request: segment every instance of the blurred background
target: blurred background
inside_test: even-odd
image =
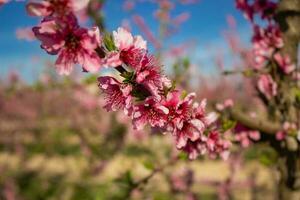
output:
[[[12,1],[0,7],[0,194],[0,199],[12,200],[59,199],[63,200],[116,199],[189,199],[242,199],[274,199],[277,175],[273,165],[277,155],[267,146],[252,143],[255,139],[241,131],[228,161],[203,157],[190,162],[186,155],[177,151],[170,137],[148,128],[142,131],[133,130],[129,119],[120,112],[108,113],[102,109],[103,99],[97,85],[97,76],[112,72],[104,70],[97,74],[86,74],[76,71],[69,76],[57,76],[54,67],[54,58],[41,50],[31,31],[31,27],[37,24],[38,20],[27,15],[25,7],[26,1]],[[240,12],[236,10],[234,0],[221,1],[201,0],[173,0],[167,5],[158,0],[91,0],[90,4],[96,5],[92,11],[77,13],[81,23],[88,27],[96,23],[104,31],[112,31],[121,26],[131,30],[133,34],[140,34],[147,40],[151,52],[159,58],[168,76],[176,81],[177,86],[187,91],[195,91],[198,98],[208,98],[211,110],[229,98],[233,98],[250,108],[259,109],[262,105],[255,96],[249,82],[238,76],[223,76],[227,70],[238,69],[246,66],[251,36],[250,26]]]

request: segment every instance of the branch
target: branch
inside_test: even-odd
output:
[[[280,124],[273,122],[268,121],[259,119],[254,119],[247,115],[241,111],[235,108],[233,109],[229,109],[229,113],[231,117],[248,128],[260,131],[262,133],[264,133],[272,135],[276,134],[281,128]]]

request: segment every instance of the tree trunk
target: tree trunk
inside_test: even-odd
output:
[[[299,143],[295,139],[292,141],[286,141],[286,148],[279,150],[280,158],[278,164],[280,175],[279,188],[278,195],[280,200],[300,200],[300,158]],[[278,23],[283,34],[284,46],[280,53],[288,54],[293,62],[297,65],[297,57],[300,39],[300,0],[280,0],[276,12],[275,19]],[[300,120],[297,115],[299,111],[296,107],[293,111],[292,115],[296,116],[296,117],[300,126]]]
[[[300,200],[300,160],[299,151],[293,152],[288,150],[285,154],[280,157],[278,164],[278,166],[280,174],[278,193],[279,200]]]

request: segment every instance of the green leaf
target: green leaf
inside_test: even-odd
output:
[[[250,69],[246,69],[248,70],[243,71],[243,75],[247,77],[249,77],[253,76],[253,71]]]
[[[134,72],[130,72],[126,71],[127,72],[124,72],[120,75],[124,78],[126,79],[122,82],[127,83],[133,83],[134,77]]]
[[[115,182],[121,185],[127,186],[128,187],[134,184],[134,182],[131,171],[129,170],[127,170],[122,176],[116,179],[115,178]]]
[[[93,84],[97,82],[97,77],[98,79],[97,75],[92,74],[92,75],[87,76],[83,81],[83,83],[88,84]]]
[[[184,69],[188,69],[190,66],[190,62],[189,58],[185,57],[187,58],[184,58],[182,62],[183,62],[183,65]]]
[[[222,128],[223,132],[224,132],[235,127],[237,123],[237,122],[232,120],[226,119],[222,121]]]
[[[104,36],[104,39],[103,40],[105,48],[109,51],[113,51],[117,50],[117,49],[114,42],[113,38],[111,34],[106,33]]]
[[[188,156],[187,153],[183,152],[180,152],[178,156],[178,159],[185,161],[188,160]]]
[[[181,95],[181,99],[184,99],[188,94],[188,92],[184,90],[183,90]]]
[[[150,170],[154,170],[155,166],[153,162],[149,160],[148,160],[143,163],[143,164],[146,169]]]

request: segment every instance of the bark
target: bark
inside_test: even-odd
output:
[[[280,174],[279,186],[278,195],[280,200],[299,200],[300,198],[300,164],[299,151],[295,152],[289,151],[284,153],[280,158],[278,162],[278,167]]]
[[[278,163],[278,167],[280,172],[279,191],[279,199],[286,200],[300,200],[300,155],[299,148],[297,142],[294,138],[290,138],[286,141],[286,145],[284,149],[277,149],[280,155]],[[278,6],[276,13],[275,19],[278,23],[283,34],[284,46],[281,52],[284,54],[288,54],[293,62],[297,64],[298,49],[300,40],[300,0],[280,0]],[[290,116],[300,111],[294,107],[293,112]],[[293,145],[297,145],[294,148]]]

